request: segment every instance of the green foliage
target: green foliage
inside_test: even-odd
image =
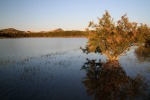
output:
[[[126,14],[121,17],[121,19],[116,22],[113,21],[113,19],[108,12],[109,11],[106,11],[102,18],[98,18],[99,22],[98,24],[93,23],[95,22],[90,22],[89,24],[89,28],[93,30],[92,31],[88,30],[88,35],[89,33],[88,40],[88,51],[92,52],[96,50],[98,48],[100,49],[101,53],[105,54],[111,60],[118,60],[118,56],[122,54],[128,48],[136,43],[139,43],[144,42],[146,35],[149,34],[148,29],[149,29],[147,25],[142,25],[141,23],[141,26],[137,26],[138,24],[134,22],[130,22]]]
[[[138,36],[137,41],[143,43],[143,42],[150,41],[150,31],[149,27],[145,24],[141,24],[138,28],[137,31],[138,29]]]

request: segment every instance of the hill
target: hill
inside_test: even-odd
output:
[[[22,32],[21,33],[25,31],[22,31],[12,28],[6,28],[8,29],[4,29],[0,30],[0,33],[19,33]]]
[[[63,32],[64,30],[60,28],[56,29],[51,32]]]

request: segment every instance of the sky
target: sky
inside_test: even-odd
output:
[[[115,20],[119,20],[120,19],[122,15],[127,14],[129,18],[130,21],[135,21],[135,22],[148,24],[150,27],[150,5],[150,0],[0,0],[0,29],[11,28],[13,28],[25,31],[48,31],[53,30],[58,28],[62,28],[64,30],[85,30],[85,28],[87,28],[89,22],[92,21],[97,21],[97,17],[101,18],[102,16],[105,12],[107,10]]]

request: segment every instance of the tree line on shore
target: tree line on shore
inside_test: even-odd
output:
[[[34,32],[26,31],[28,32],[18,30],[11,28],[7,29],[0,30],[0,37],[3,38],[16,38],[31,37],[85,37],[87,36],[87,32],[85,31],[77,31],[79,30],[73,31],[66,31],[60,30],[45,32]]]

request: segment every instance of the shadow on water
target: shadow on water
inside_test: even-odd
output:
[[[87,59],[87,60],[82,67],[83,68],[81,69],[86,71],[86,76],[82,81],[85,86],[87,90],[87,94],[94,97],[95,100],[105,99],[108,100],[119,100],[134,99],[132,100],[139,99],[149,99],[148,92],[147,94],[148,88],[148,86],[146,82],[144,82],[144,77],[140,75],[138,75],[134,78],[132,78],[126,74],[125,70],[120,65],[118,61],[108,61],[104,63],[99,60],[99,62],[96,62],[96,60],[91,60]]]

